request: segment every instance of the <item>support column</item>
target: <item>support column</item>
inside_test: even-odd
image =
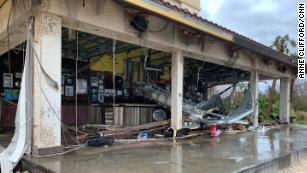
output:
[[[259,80],[259,73],[256,71],[252,71],[251,73],[250,82],[251,90],[253,98],[254,110],[252,118],[253,116],[253,122],[254,128],[257,128],[258,126],[258,117],[259,113],[258,106],[259,90],[258,86]]]
[[[183,55],[181,51],[176,51],[172,53],[172,58],[171,77],[171,104],[171,125],[173,129],[178,130],[182,128],[182,113],[183,93],[183,66],[184,60]]]
[[[35,16],[34,37],[33,43],[35,52],[33,66],[33,140],[33,153],[40,155],[44,155],[61,152],[64,149],[61,146],[61,73],[61,26],[62,28],[61,18],[50,14],[43,13]]]
[[[280,101],[279,116],[280,122],[285,123],[285,122],[289,123],[290,119],[290,79],[288,78],[283,78],[281,79],[280,80]]]

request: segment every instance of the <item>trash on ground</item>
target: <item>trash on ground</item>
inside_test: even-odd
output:
[[[89,141],[88,142],[88,146],[98,147],[109,146],[113,145],[114,141],[114,138],[110,137],[105,137],[102,132],[98,132],[96,133],[90,137]]]

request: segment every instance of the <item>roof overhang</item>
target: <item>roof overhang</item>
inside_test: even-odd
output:
[[[271,48],[257,42],[234,32],[225,28],[209,22],[207,20],[201,19],[194,14],[192,14],[186,11],[181,9],[179,10],[175,10],[169,7],[164,4],[159,3],[153,0],[122,0],[122,1],[140,9],[150,12],[167,19],[183,25],[197,30],[213,36],[220,39],[234,43],[234,44],[247,49],[264,56],[286,64],[296,68],[297,64],[293,62],[293,59],[286,55],[282,54]]]
[[[213,27],[201,21],[196,20],[192,17],[188,15],[185,15],[179,11],[172,10],[168,7],[164,5],[151,0],[122,0],[125,2],[133,5],[137,7],[145,10],[159,15],[169,19],[176,22],[195,29],[209,34],[224,40],[231,41],[233,41],[233,35],[222,30],[218,28]]]

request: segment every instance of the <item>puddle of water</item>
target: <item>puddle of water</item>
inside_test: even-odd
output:
[[[265,134],[255,132],[251,132],[238,135],[228,135],[217,138],[211,138],[208,136],[201,136],[189,141],[174,142],[170,141],[163,142],[154,145],[138,146],[130,148],[125,148],[106,151],[102,148],[87,148],[73,152],[63,156],[52,157],[48,158],[29,158],[32,160],[56,172],[62,173],[67,172],[83,172],[94,173],[98,172],[119,173],[179,173],[183,172],[188,173],[200,172],[213,173],[226,173],[236,171],[248,166],[261,162],[267,161],[290,152],[307,146],[307,131],[298,129],[284,128],[267,131]]]

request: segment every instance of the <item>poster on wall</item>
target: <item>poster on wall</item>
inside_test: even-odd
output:
[[[6,88],[12,88],[13,86],[13,74],[9,73],[3,73],[3,87]]]
[[[98,94],[97,96],[98,92],[98,89],[94,88],[92,89],[91,100],[93,102],[97,102],[98,100]]]
[[[66,79],[66,85],[73,85],[73,83],[72,79]]]
[[[76,88],[77,86],[76,91],[77,89],[77,94],[87,94],[88,90],[87,91],[88,86],[87,81],[86,79],[77,79]]]
[[[91,86],[94,87],[98,87],[98,78],[96,77],[91,77]]]
[[[21,79],[22,77],[22,73],[16,72],[15,74],[15,78]]]
[[[74,96],[74,90],[73,86],[67,86],[66,84],[65,89],[65,96],[72,97],[70,96]]]
[[[17,101],[19,97],[20,90],[18,89],[4,89],[3,92],[3,98],[5,98],[7,100],[13,101]]]

